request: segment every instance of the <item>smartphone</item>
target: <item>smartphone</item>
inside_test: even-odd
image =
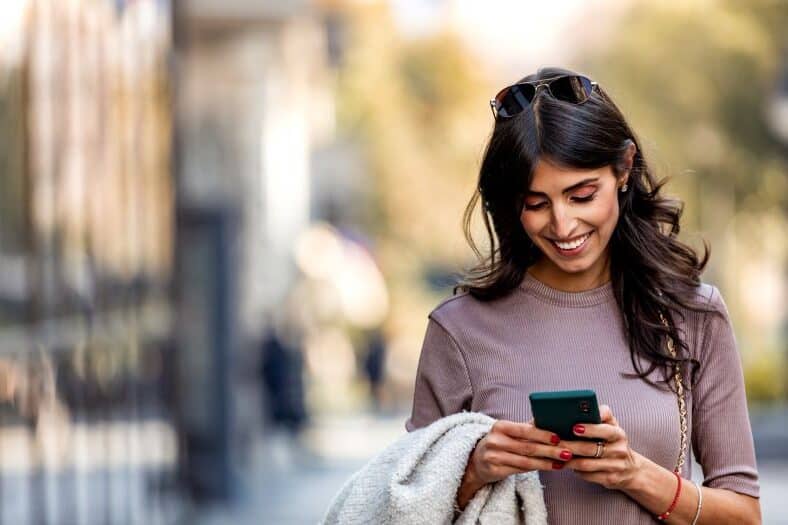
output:
[[[564,390],[556,391],[533,392],[529,396],[535,427],[547,430],[559,435],[562,440],[574,440],[597,441],[597,439],[576,435],[573,431],[573,426],[577,423],[592,423],[597,424],[601,422],[596,395],[593,390]]]

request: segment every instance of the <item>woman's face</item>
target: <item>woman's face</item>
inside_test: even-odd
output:
[[[522,225],[530,238],[544,255],[532,266],[532,271],[543,281],[556,288],[571,291],[582,290],[597,286],[609,280],[608,244],[619,217],[618,191],[627,179],[627,173],[617,180],[610,166],[593,170],[562,169],[544,160],[540,160],[535,167],[532,183],[525,197],[521,217]]]

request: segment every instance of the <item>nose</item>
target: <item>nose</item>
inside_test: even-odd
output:
[[[566,239],[571,237],[575,230],[575,225],[576,221],[567,208],[559,204],[557,204],[551,207],[551,226],[554,236],[560,239]]]

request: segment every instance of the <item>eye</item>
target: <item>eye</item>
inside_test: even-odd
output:
[[[524,209],[529,210],[538,210],[543,208],[547,205],[546,201],[541,201],[543,202],[536,203],[534,204],[524,203]]]
[[[596,192],[591,193],[591,194],[583,196],[576,196],[572,197],[572,200],[578,202],[583,202],[583,203],[592,201],[596,196]]]

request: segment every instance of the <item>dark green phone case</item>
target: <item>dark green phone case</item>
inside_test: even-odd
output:
[[[577,440],[596,441],[596,439],[575,435],[572,427],[577,423],[600,423],[601,421],[595,392],[591,390],[565,390],[561,391],[533,392],[529,395],[535,427],[553,432],[560,436],[562,440]]]

